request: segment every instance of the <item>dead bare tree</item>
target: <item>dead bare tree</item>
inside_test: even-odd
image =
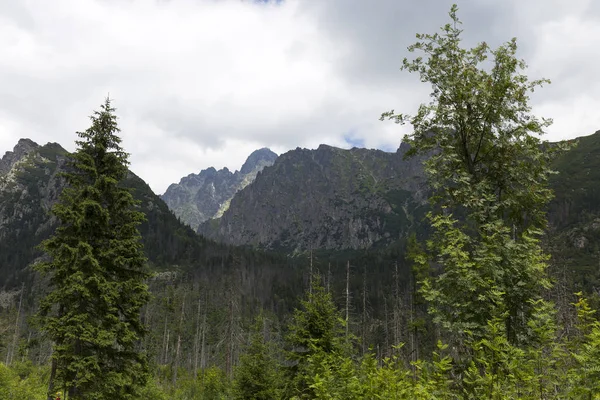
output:
[[[179,368],[180,353],[182,334],[182,330],[184,314],[185,310],[185,294],[184,296],[180,315],[180,319],[178,327],[178,335],[176,349],[175,358],[173,367],[172,382],[173,387],[175,387],[177,379],[178,368]]]
[[[13,337],[12,343],[8,345],[5,365],[11,365],[14,355],[16,349],[18,344],[18,339],[20,331],[20,326],[21,312],[22,302],[24,290],[24,284],[23,282],[20,292],[19,302],[17,311],[17,315],[15,321]]]

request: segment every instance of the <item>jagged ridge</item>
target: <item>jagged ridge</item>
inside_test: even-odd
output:
[[[231,172],[226,168],[217,171],[214,167],[203,170],[198,174],[191,174],[181,179],[179,184],[171,184],[161,197],[175,214],[185,223],[194,228],[203,222],[214,217],[220,217],[228,207],[231,199],[237,191],[241,190],[255,179],[258,173],[268,166],[272,165],[277,158],[277,154],[266,148],[262,148],[253,152],[247,159],[240,171]]]
[[[424,181],[419,159],[403,160],[406,147],[402,147],[395,153],[355,148],[348,150],[322,145],[317,150],[295,149],[280,156],[272,167],[264,170],[252,184],[237,193],[221,218],[203,223],[198,232],[227,243],[290,251],[313,249],[366,249],[378,244],[386,244],[407,233],[413,223],[416,211],[422,204],[423,197],[421,191]]]

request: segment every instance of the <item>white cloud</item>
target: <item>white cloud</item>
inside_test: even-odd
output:
[[[535,30],[535,50],[532,55],[530,65],[536,75],[550,78],[552,83],[535,97],[536,113],[553,118],[554,124],[549,130],[548,140],[552,140],[587,135],[600,129],[600,100],[597,95],[600,91],[600,82],[597,78],[596,66],[600,64],[600,53],[597,48],[594,38],[600,37],[600,26],[596,21],[588,19],[584,5],[589,4],[586,0],[573,3],[571,11],[539,24]]]
[[[88,115],[100,105],[107,93],[114,97],[126,150],[131,153],[132,170],[145,179],[158,194],[183,176],[210,166],[239,169],[249,152],[264,145],[279,153],[299,146],[313,148],[321,143],[349,147],[345,135],[367,146],[394,150],[408,128],[378,121],[381,112],[391,109],[413,112],[420,101],[427,101],[427,87],[420,85],[417,78],[398,71],[407,44],[412,43],[415,32],[430,31],[445,23],[450,2],[381,0],[373,3],[360,0],[334,0],[309,2],[289,0],[279,4],[259,5],[252,1],[184,0],[155,1],[145,0],[32,0],[24,1],[0,0],[0,153],[11,149],[20,137],[28,137],[40,143],[55,141],[72,150],[76,131],[89,127]],[[592,40],[600,32],[590,17],[590,1],[577,0],[565,8],[559,0],[554,8],[540,1],[496,3],[483,0],[468,0],[461,6],[467,43],[483,40],[497,43],[518,35],[533,73],[551,77],[556,83],[534,98],[535,110],[555,118],[556,124],[551,130],[552,138],[590,133],[600,127],[595,98],[598,89],[592,82],[599,59]]]

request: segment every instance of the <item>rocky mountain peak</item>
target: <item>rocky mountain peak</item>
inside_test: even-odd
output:
[[[243,174],[247,174],[252,172],[258,169],[261,170],[266,166],[272,165],[278,157],[276,153],[267,148],[261,148],[251,153],[243,165],[240,171]]]
[[[197,174],[191,174],[181,179],[179,184],[172,184],[161,197],[169,207],[182,221],[195,228],[201,223],[211,218],[220,216],[228,207],[231,199],[236,193],[254,180],[258,172],[267,166],[273,165],[277,155],[266,147],[252,152],[240,170],[233,173],[226,167],[218,170],[213,167],[206,168]]]
[[[0,160],[0,176],[4,176],[11,170],[15,163],[16,163],[36,149],[40,147],[38,144],[27,138],[21,138],[18,142],[12,151],[7,151],[4,156]]]

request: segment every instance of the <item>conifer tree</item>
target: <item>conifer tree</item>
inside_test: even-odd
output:
[[[292,320],[289,326],[289,332],[287,338],[287,344],[291,347],[288,356],[292,364],[288,370],[289,380],[288,397],[315,398],[315,394],[310,386],[313,379],[314,367],[310,362],[323,356],[348,354],[348,339],[345,332],[345,321],[332,299],[331,293],[327,292],[321,284],[321,277],[315,274],[312,278],[311,288],[306,294],[306,299],[302,301],[300,309],[296,309]]]
[[[281,384],[279,374],[278,362],[273,351],[278,349],[275,344],[266,340],[265,335],[265,329],[266,319],[262,314],[257,317],[250,336],[250,342],[244,353],[240,358],[240,364],[237,366],[233,383],[234,395],[234,399],[247,400],[271,400],[280,398],[279,388]]]
[[[120,185],[128,172],[128,155],[121,147],[115,111],[108,97],[100,110],[93,113],[91,127],[83,132],[78,132],[77,150],[69,156],[64,177],[67,184],[52,211],[60,223],[54,235],[41,245],[48,257],[48,261],[38,264],[37,269],[50,275],[51,291],[41,303],[39,315],[42,330],[54,343],[49,393],[59,389],[65,389],[70,399],[139,399],[139,388],[145,384],[148,375],[146,356],[139,350],[139,342],[146,330],[140,319],[140,309],[148,302],[149,294],[145,281],[148,277],[138,226],[145,216],[134,208],[137,204],[130,192]]]

